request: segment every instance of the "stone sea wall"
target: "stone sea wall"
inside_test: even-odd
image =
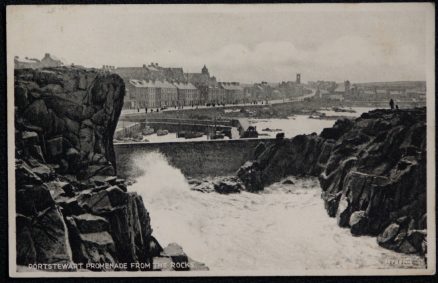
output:
[[[426,199],[426,108],[418,108],[409,110],[375,110],[364,114],[355,120],[340,119],[332,128],[324,129],[320,135],[301,135],[288,140],[279,139],[271,143],[262,143],[258,146],[256,158],[245,163],[237,172],[237,176],[248,191],[258,191],[270,184],[290,175],[304,175],[319,176],[323,198],[328,215],[336,218],[340,227],[348,227],[353,235],[375,235],[380,246],[400,252],[426,254],[427,250]]]
[[[211,176],[218,176],[233,175],[245,161],[253,158],[254,152],[257,145],[262,140],[258,139],[240,139],[236,140],[223,140],[184,142],[143,143],[116,143],[114,147],[115,149],[116,161],[118,165],[118,175],[124,177],[136,177],[136,170],[131,166],[133,165],[132,158],[150,152],[160,152],[165,156],[171,165],[181,170],[186,177],[197,178]],[[265,139],[266,142],[273,139]]]
[[[118,75],[102,74],[92,69],[60,67],[34,70],[25,69],[15,70],[15,125],[16,239],[17,265],[40,270],[51,270],[59,264],[73,264],[71,270],[82,268],[89,270],[173,270],[206,269],[206,267],[193,261],[186,256],[180,247],[175,244],[162,248],[152,234],[149,214],[140,195],[128,191],[129,182],[116,176],[116,164],[112,141],[114,133],[121,110],[125,93],[123,80]],[[158,267],[153,262],[161,262]]]

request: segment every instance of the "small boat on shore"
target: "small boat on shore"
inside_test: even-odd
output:
[[[154,129],[149,126],[146,126],[142,131],[142,133],[144,136],[153,134],[154,133]]]
[[[157,136],[163,136],[168,134],[169,133],[168,130],[163,130],[159,129],[157,132]]]
[[[204,133],[200,132],[186,132],[184,137],[186,138],[184,139],[189,139],[202,137]]]

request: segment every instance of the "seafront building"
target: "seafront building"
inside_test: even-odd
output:
[[[183,68],[177,68],[163,67],[156,63],[152,63],[141,67],[117,67],[106,65],[102,66],[102,71],[107,72],[116,73],[124,79],[127,94],[125,98],[124,109],[135,109],[190,106],[221,104],[232,104],[245,102],[250,100],[245,98],[243,87],[237,82],[217,82],[216,78],[210,75],[208,68],[204,65],[200,73],[184,73]]]
[[[219,82],[219,87],[225,90],[225,96],[224,103],[227,104],[234,104],[243,102],[244,97],[244,93],[243,89],[238,82]]]
[[[192,106],[199,105],[199,91],[193,84],[189,83],[182,82],[173,83],[177,90],[177,99],[178,97],[177,104],[179,106]]]

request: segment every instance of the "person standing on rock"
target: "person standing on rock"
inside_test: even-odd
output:
[[[395,109],[394,108],[394,103],[393,99],[390,99],[389,105],[390,105],[391,110]]]

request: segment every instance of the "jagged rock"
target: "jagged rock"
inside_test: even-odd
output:
[[[185,270],[189,270],[188,259],[187,255],[184,252],[182,248],[178,244],[174,243],[170,243],[167,247],[164,248],[161,254],[161,256],[168,257],[170,257],[173,263],[174,269],[175,270],[180,271]]]
[[[257,159],[261,153],[262,153],[266,150],[266,146],[265,143],[261,142],[256,146],[256,147],[254,151],[254,159]]]
[[[85,213],[86,211],[84,208],[79,205],[77,197],[76,196],[71,198],[63,200],[56,202],[62,207],[62,211],[64,216],[79,215]]]
[[[404,238],[404,239],[400,245],[399,246],[397,250],[397,251],[408,254],[416,253],[418,252],[416,248],[409,242],[407,238]],[[422,249],[418,250],[421,251],[421,250]]]
[[[87,213],[88,214],[83,214],[75,216],[73,216],[73,220],[74,219],[79,231],[82,233],[95,233],[99,232],[108,231],[109,229],[109,224],[107,220],[105,218],[91,214]]]
[[[72,169],[77,169],[79,168],[80,160],[80,154],[78,150],[72,147],[72,148],[67,149],[65,156],[69,166]]]
[[[32,171],[32,168],[26,163],[20,160],[18,160],[17,159],[15,172],[16,176],[16,186],[19,187],[25,184],[35,184],[35,185],[43,183],[40,177]]]
[[[27,107],[29,103],[28,98],[28,92],[26,87],[20,84],[15,87],[15,96],[14,103],[20,112]]]
[[[30,145],[32,146],[28,146],[29,151],[30,155],[36,159],[38,161],[44,163],[46,162],[44,156],[44,155],[40,146],[38,145]]]
[[[209,181],[203,181],[205,182],[201,182],[193,184],[191,188],[193,190],[205,193],[210,193],[215,191],[213,182]]]
[[[49,112],[47,107],[44,101],[40,99],[35,101],[27,107],[23,113],[23,117],[34,125],[42,128],[47,129],[48,133],[53,119],[53,117]]]
[[[257,153],[254,160],[246,162],[238,171],[236,175],[240,178],[248,191],[260,191],[266,186],[290,176],[310,175],[319,177],[325,207],[330,217],[336,216],[338,224],[343,227],[350,227],[353,234],[358,235],[365,234],[378,235],[378,241],[380,245],[393,250],[411,253],[414,249],[422,253],[424,241],[414,240],[415,244],[411,243],[406,235],[408,230],[420,230],[426,227],[426,108],[421,108],[394,111],[388,110],[373,110],[354,120],[346,119],[338,120],[332,128],[324,129],[320,135],[300,135],[290,139],[285,139],[282,143],[272,142],[265,144],[264,149]],[[405,217],[406,223],[398,222],[399,217]]]
[[[415,249],[415,250],[420,252],[420,254],[424,254],[423,255],[427,253],[426,246],[427,248],[427,231],[425,230],[410,230],[407,235],[407,239]]]
[[[67,182],[57,181],[46,182],[45,184],[50,192],[52,198],[56,200],[58,197],[63,196],[73,197],[75,195],[74,193],[75,189],[71,184]]]
[[[356,212],[352,213],[349,222],[350,230],[353,235],[362,235],[367,233],[368,231],[369,219],[367,216],[365,211],[354,211]]]
[[[24,141],[26,145],[35,145],[39,143],[39,140],[38,133],[33,131],[23,131],[22,133],[22,137],[21,137],[23,141]]]
[[[41,148],[47,148],[46,152],[42,151],[45,160],[49,159],[61,164],[60,172],[77,173],[81,162],[96,162],[96,160],[78,160],[77,152],[81,153],[78,159],[85,158],[90,153],[100,154],[105,158],[99,158],[97,163],[102,165],[108,162],[109,166],[113,167],[112,176],[115,172],[115,157],[112,142],[115,129],[122,107],[125,87],[122,79],[114,74],[99,74],[93,70],[78,68],[69,68],[62,67],[46,69],[15,69],[15,89],[17,112],[17,121],[22,119],[25,124],[40,128],[45,140],[39,141]]]
[[[39,185],[37,186],[31,186],[17,189],[16,194],[16,206],[17,212],[27,216],[32,216],[37,214],[42,211],[55,205],[54,201],[49,190],[48,190],[46,185]]]
[[[262,171],[261,171],[258,163],[256,162],[249,161],[244,164],[244,165],[240,167],[237,173],[238,178],[242,181],[246,189],[246,190],[254,192],[263,190],[264,186],[263,178],[262,175]]]
[[[234,177],[217,177],[212,180],[199,181],[192,184],[192,190],[194,190],[206,193],[216,192],[221,194],[240,193],[240,191],[244,190],[244,186],[238,178]]]
[[[16,178],[18,183],[35,184],[39,184],[45,181],[49,181],[53,178],[54,174],[54,170],[47,165],[39,161],[32,157],[28,157],[26,161],[21,160],[17,160],[16,165]]]
[[[52,160],[56,158],[62,154],[63,152],[63,138],[61,137],[53,137],[55,138],[48,139],[46,142],[46,146],[48,154],[48,157],[52,159]]]
[[[17,233],[16,241],[17,263],[19,265],[25,265],[37,262],[37,253],[33,241],[31,223],[31,219],[18,213],[16,215],[16,235]]]
[[[110,199],[106,190],[103,190],[96,193],[86,194],[81,194],[81,197],[78,198],[78,201],[79,205],[87,211],[89,211],[95,214],[99,214],[105,211],[110,211],[113,207],[111,203]]]
[[[110,164],[106,164],[104,165],[90,165],[85,169],[82,171],[78,173],[78,178],[82,180],[90,179],[94,176],[100,175],[107,176],[111,176],[115,174],[114,167]]]
[[[36,255],[35,263],[68,263],[72,261],[70,245],[68,239],[66,224],[64,222],[62,215],[56,207],[52,206],[39,213],[32,221],[29,228],[31,231],[31,236]],[[17,231],[17,235],[20,235],[19,231]],[[22,256],[19,254],[18,258]]]
[[[285,139],[280,142],[274,142],[267,146],[263,152],[259,154],[256,160],[247,162],[238,170],[237,175],[242,181],[248,191],[262,191],[264,187],[282,179],[290,175],[295,175],[314,174],[320,170],[318,162],[319,157],[323,140],[315,135],[306,136],[304,135],[299,135],[290,140]]]
[[[219,193],[224,194],[235,193],[239,193],[244,188],[242,184],[238,180],[231,178],[223,178],[225,179],[215,181],[214,184],[214,190]]]
[[[339,202],[336,215],[337,224],[341,227],[347,227],[349,224],[349,220],[352,212],[351,211],[350,205],[347,198],[344,196],[342,196]]]
[[[377,241],[380,246],[390,249],[395,249],[395,247],[394,240],[399,232],[400,228],[399,224],[393,223],[392,223],[380,234],[377,237]]]
[[[115,176],[111,176],[107,177],[103,180],[106,182],[110,184],[111,185],[116,185],[116,183],[117,177]]]
[[[104,191],[106,191],[108,195],[112,206],[117,206],[126,204],[126,203],[128,199],[128,195],[122,190],[117,186],[111,186]]]
[[[340,129],[332,128],[324,128],[320,135],[323,138],[328,139],[332,139],[336,140],[341,137],[344,132]]]
[[[151,254],[151,246],[150,246],[152,230],[150,226],[150,219],[147,211],[140,196],[135,193],[123,193],[128,197],[125,204],[114,208],[109,211],[102,211],[101,216],[108,220],[110,224],[110,233],[113,238],[115,245],[117,259],[121,262],[141,262],[146,263],[151,261],[154,254]]]
[[[115,247],[114,242],[110,234],[106,231],[86,233],[82,233],[78,228],[74,219],[70,217],[65,217],[69,232],[69,236],[72,248],[72,255],[75,262],[82,263],[115,263],[116,261],[114,257],[115,251]]]
[[[281,133],[277,133],[276,136],[276,140],[278,143],[279,140],[283,140],[285,137],[285,135],[282,131]]]

